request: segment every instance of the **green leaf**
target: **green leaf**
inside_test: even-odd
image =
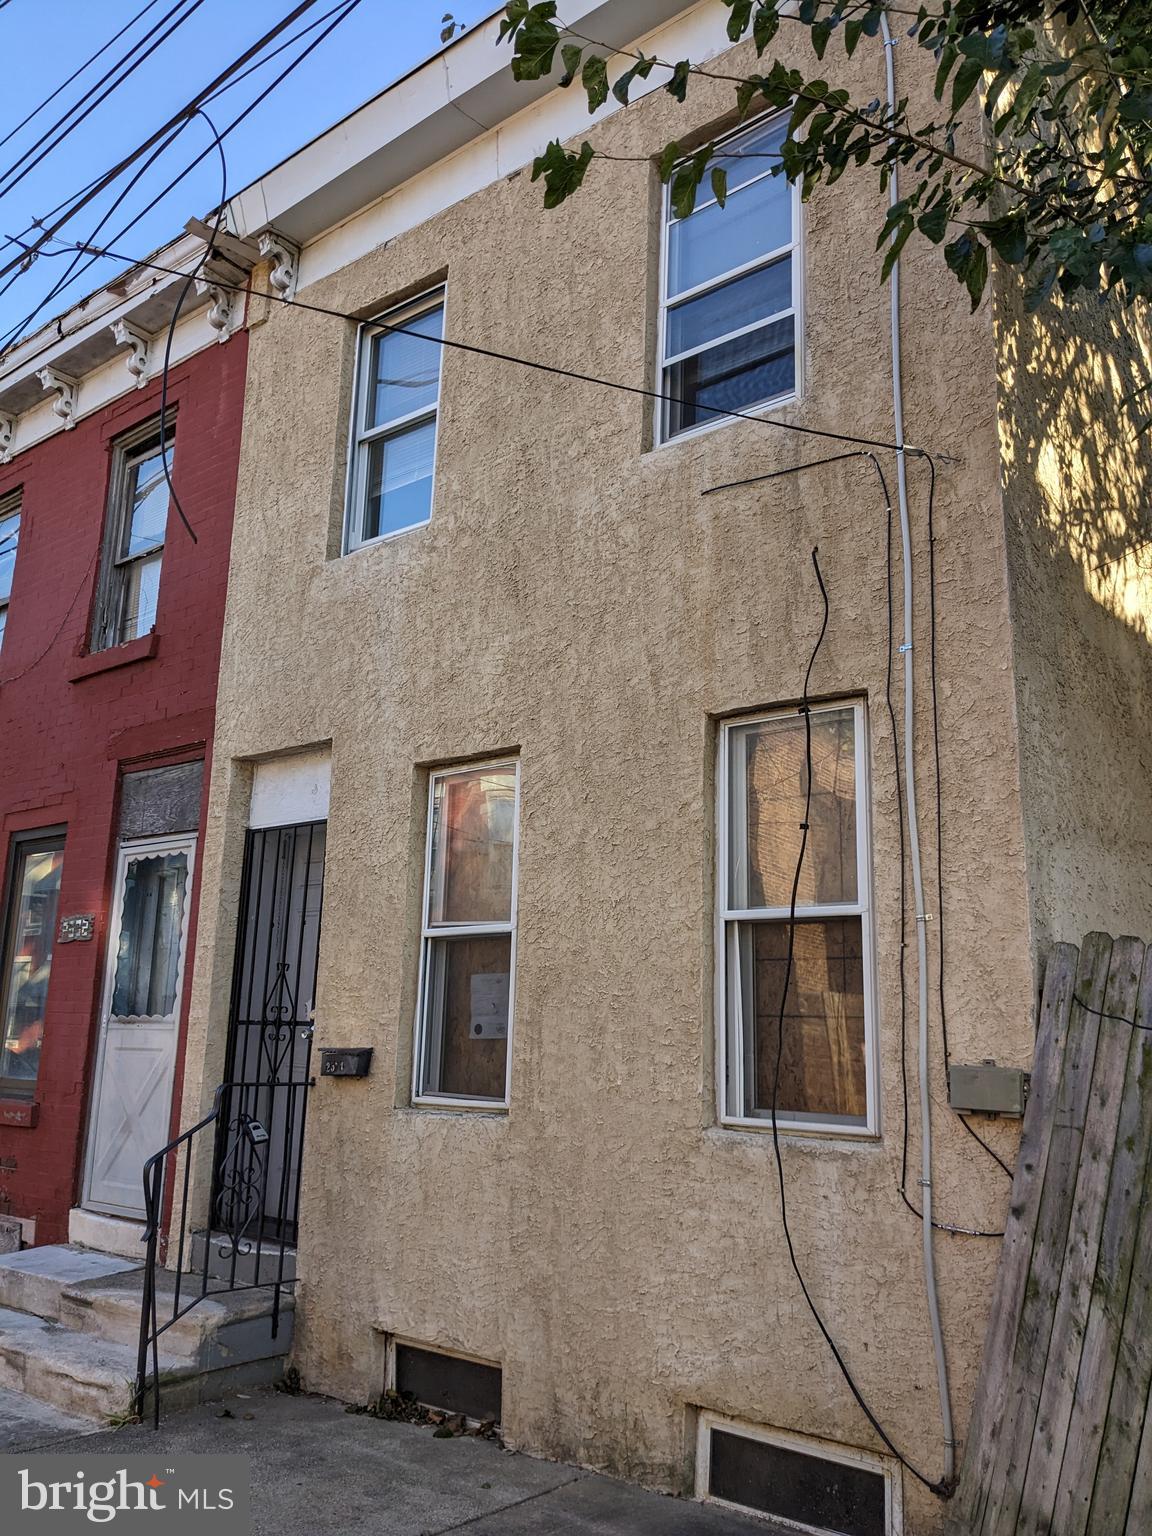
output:
[[[820,21],[813,24],[810,28],[810,39],[817,58],[822,60],[833,30],[832,24],[828,21]]]
[[[725,0],[730,12],[726,30],[729,40],[735,43],[742,38],[748,27],[751,17],[753,0]]]
[[[691,61],[686,59],[677,62],[674,67],[670,79],[666,82],[665,90],[681,104],[685,101],[691,69]]]
[[[776,0],[765,0],[757,8],[753,23],[753,38],[758,57],[762,54],[775,37],[779,29],[780,21]]]
[[[951,105],[951,110],[954,115],[969,98],[982,77],[984,67],[980,59],[966,58],[957,71],[953,81]]]
[[[917,221],[917,226],[924,235],[935,244],[940,244],[945,237],[951,210],[951,199],[945,195],[921,214]]]
[[[634,80],[638,78],[645,79],[649,76],[656,60],[641,55],[639,60],[628,69],[617,81],[612,89],[613,96],[623,105],[628,105],[629,91]]]
[[[906,216],[895,237],[889,245],[882,264],[881,281],[886,282],[889,278],[893,267],[898,259],[905,244],[915,228],[915,224],[911,216]]]
[[[593,53],[586,58],[581,71],[581,82],[587,94],[589,112],[593,112],[606,102],[609,91],[605,58]]]
[[[727,180],[726,171],[723,167],[717,166],[711,170],[711,185],[714,197],[721,208],[725,207],[727,192]]]
[[[999,219],[981,222],[979,226],[1000,258],[1011,265],[1018,265],[1024,262],[1027,254],[1028,244],[1027,227],[1022,217],[1012,213]]]
[[[678,141],[671,141],[665,145],[657,160],[657,169],[660,179],[663,184],[667,183],[682,155],[681,147]]]
[[[583,54],[583,47],[570,43],[562,45],[561,52],[562,59],[564,66],[564,73],[560,81],[561,85],[565,87],[571,85],[580,66]]]
[[[585,140],[578,153],[566,151],[558,141],[553,140],[547,146],[544,152],[534,160],[531,180],[535,181],[543,175],[545,185],[544,206],[549,209],[556,207],[580,187],[594,153],[591,145]]]

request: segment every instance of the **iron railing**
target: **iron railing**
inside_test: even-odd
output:
[[[151,1386],[153,1425],[160,1427],[160,1341],[171,1328],[207,1297],[252,1290],[271,1290],[270,1337],[279,1335],[283,1294],[295,1286],[294,1239],[297,1225],[299,1193],[298,1171],[310,1077],[300,1080],[281,1083],[230,1081],[217,1087],[211,1112],[146,1161],[143,1176],[146,1222],[143,1238],[146,1248],[133,1413],[142,1419]],[[207,1218],[198,1225],[189,1206],[193,1163],[211,1136],[213,1167]],[[267,1127],[250,1111],[256,1093],[272,1123],[290,1128],[290,1146],[277,1146]],[[179,1197],[171,1199],[171,1218],[164,1233],[165,1188],[171,1188],[183,1153]]]

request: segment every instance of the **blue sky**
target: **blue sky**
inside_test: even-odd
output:
[[[202,0],[198,9],[141,67],[15,187],[9,180],[30,163],[36,142],[78,97],[179,3],[187,9],[195,0],[155,0],[147,14],[42,112],[0,147],[0,237],[24,237],[32,224],[123,158],[292,8],[294,0]],[[226,140],[230,190],[235,191],[439,49],[442,16],[449,10],[457,20],[471,26],[497,8],[493,0],[364,0]],[[0,115],[1,139],[78,67],[143,9],[148,0],[11,0],[0,11],[0,51],[5,63]],[[142,257],[180,231],[189,215],[203,215],[219,201],[221,171],[216,150],[126,234],[118,233],[212,141],[203,123],[196,119],[146,173],[96,238],[118,235],[116,248]],[[27,318],[63,276],[72,254],[40,259],[0,293],[0,344],[24,321],[31,331],[124,268],[121,263],[99,260],[48,301],[37,318]],[[221,131],[318,35],[327,22],[216,100],[208,110]],[[60,239],[85,241],[135,171],[77,216]],[[272,47],[332,10],[339,0],[319,0]],[[18,252],[7,244],[0,251],[0,264]]]

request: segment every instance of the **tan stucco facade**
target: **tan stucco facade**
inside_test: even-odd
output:
[[[444,355],[433,515],[427,527],[340,557],[356,325],[276,305],[253,328],[203,888],[184,1123],[195,1119],[221,1075],[251,760],[330,741],[333,770],[315,1044],[374,1047],[367,1080],[318,1083],[311,1096],[303,1193],[296,1361],[308,1386],[359,1402],[380,1393],[389,1333],[502,1364],[507,1442],[681,1492],[690,1491],[697,1409],[880,1450],[812,1322],[786,1259],[770,1134],[718,1125],[714,985],[717,721],[798,699],[822,612],[809,557],[818,544],[831,607],[812,694],[867,701],[881,1135],[783,1137],[791,1225],[807,1280],[864,1393],[909,1459],[938,1477],[943,1446],[916,1217],[901,1203],[900,852],[892,733],[886,708],[886,508],[868,460],[854,459],[702,499],[706,487],[822,458],[845,445],[742,420],[654,449],[648,401],[451,350]],[[1137,922],[1147,880],[1129,868],[1126,901],[1107,906],[1102,873],[1072,902],[1075,870],[1055,874],[1040,761],[1074,655],[1059,655],[1036,601],[1020,616],[1036,555],[1018,514],[1005,518],[1000,456],[1010,385],[999,396],[992,305],[974,314],[933,250],[910,244],[904,263],[904,383],[908,438],[938,457],[935,514],[944,890],[938,898],[929,685],[927,467],[911,462],[921,814],[930,923],[936,1212],[962,1227],[999,1228],[1008,1181],[946,1108],[935,954],[942,919],[948,1023],[955,1059],[1030,1062],[1039,946],[1096,922]],[[502,177],[299,292],[308,303],[364,316],[444,278],[449,337],[627,382],[652,382],[660,201],[650,167],[629,160],[594,165],[580,197],[547,215],[527,174]],[[521,761],[516,994],[508,1113],[414,1108],[410,1092],[429,767],[512,752]],[[774,414],[781,422],[888,441],[893,436],[888,297],[872,254],[882,206],[872,177],[861,174],[815,196],[802,217],[805,303],[802,397]],[[957,1424],[962,1436],[975,1380],[998,1244],[940,1233],[935,1244]],[[653,95],[588,131],[596,147],[639,158],[722,118],[731,94],[702,83],[685,108]],[[1147,687],[1146,635],[1097,604],[1092,611],[1122,692]],[[937,1530],[939,1502],[904,1477],[905,1530]],[[1102,806],[1089,857],[1114,868],[1126,855]],[[871,95],[883,82],[880,48],[850,64],[845,82]],[[1087,805],[1089,780],[1063,755],[1067,815]],[[1111,767],[1115,796],[1136,791],[1132,757]],[[1016,1131],[1006,1122],[984,1132],[1009,1157]],[[912,1082],[912,1164],[920,1133]]]

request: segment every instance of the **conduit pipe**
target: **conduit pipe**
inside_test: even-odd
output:
[[[929,1073],[929,1022],[926,913],[918,822],[915,767],[915,710],[913,650],[913,579],[911,535],[907,488],[902,386],[900,310],[900,257],[895,258],[889,280],[894,432],[896,443],[897,490],[902,553],[903,613],[904,738],[903,750],[907,805],[908,842],[912,872],[917,944],[919,1101],[920,1105],[922,1241],[924,1274],[937,1374],[944,1443],[943,1485],[951,1486],[955,1477],[955,1442],[948,1371],[940,1313],[933,1235],[931,1108]],[[890,121],[896,105],[894,54],[895,44],[884,9],[880,18],[885,59],[887,108]],[[890,207],[899,200],[898,169],[893,165],[888,184]]]

